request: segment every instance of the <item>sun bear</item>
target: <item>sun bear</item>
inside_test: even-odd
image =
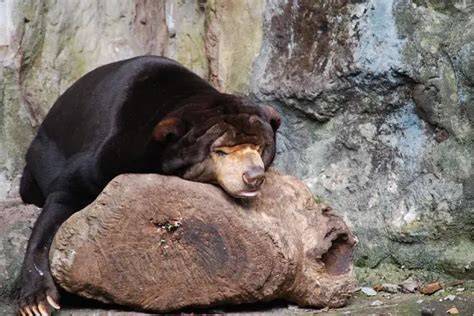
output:
[[[264,172],[273,161],[275,153],[275,135],[280,123],[280,115],[268,105],[259,106],[246,97],[221,93],[204,80],[178,63],[167,58],[155,56],[142,56],[102,66],[83,76],[59,97],[44,120],[26,155],[26,163],[21,180],[20,193],[24,202],[34,204],[42,208],[29,240],[21,274],[18,306],[20,315],[48,315],[52,307],[58,309],[59,294],[49,270],[48,252],[53,238],[60,225],[74,213],[92,202],[112,178],[122,173],[154,173],[177,176],[193,181],[217,184],[234,198],[251,198],[256,196],[264,180]]]

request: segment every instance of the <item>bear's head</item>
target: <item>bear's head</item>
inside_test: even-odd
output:
[[[222,94],[218,97],[212,96],[203,96],[199,99],[194,99],[159,121],[153,129],[152,138],[160,146],[159,163],[158,169],[165,174],[172,174],[193,181],[218,184],[229,194],[237,198],[251,198],[257,195],[265,179],[264,173],[273,161],[275,153],[275,140],[276,132],[280,124],[280,115],[269,105],[258,106],[247,98],[230,95]]]

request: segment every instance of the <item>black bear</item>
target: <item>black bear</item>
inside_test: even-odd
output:
[[[264,172],[272,162],[275,154],[275,133],[280,124],[280,115],[268,105],[258,106],[246,97],[220,93],[204,80],[178,63],[167,58],[155,56],[142,56],[102,66],[85,75],[60,96],[48,113],[26,155],[26,164],[21,181],[20,192],[23,201],[43,208],[35,224],[28,245],[22,269],[18,308],[21,315],[48,315],[52,307],[58,308],[59,293],[49,270],[48,252],[53,238],[60,225],[74,213],[92,202],[111,179],[122,173],[155,173],[177,176],[194,181],[218,184],[231,195],[237,198],[250,198],[256,196],[264,180]]]

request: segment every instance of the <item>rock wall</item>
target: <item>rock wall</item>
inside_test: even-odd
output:
[[[469,75],[474,65],[474,5],[461,1],[445,5],[440,1],[307,1],[271,2],[266,12],[265,37],[262,51],[255,64],[252,91],[257,98],[279,105],[284,114],[285,122],[280,139],[277,167],[302,178],[312,187],[313,191],[338,209],[349,210],[345,214],[360,238],[357,266],[376,267],[382,263],[391,263],[409,268],[436,270],[462,277],[474,277],[473,254],[473,175],[472,171],[473,137],[474,83]]]
[[[280,170],[302,178],[319,197],[340,210],[360,239],[355,261],[362,279],[367,268],[391,269],[403,274],[408,269],[429,270],[464,278],[474,278],[474,184],[472,172],[474,103],[474,6],[472,0],[336,0],[324,1],[302,0],[193,0],[165,1],[135,0],[105,1],[2,0],[0,6],[0,199],[16,199],[18,179],[23,163],[23,156],[39,124],[58,95],[83,74],[102,64],[142,54],[160,54],[177,59],[224,91],[249,94],[258,101],[272,104],[280,110],[284,119],[279,135],[279,148],[275,166]],[[21,253],[25,237],[13,239],[16,252],[6,251],[7,235],[1,234],[0,264],[21,261],[12,253]],[[3,217],[15,219],[9,234],[25,235],[24,228],[32,219],[12,216],[13,208],[3,208]]]

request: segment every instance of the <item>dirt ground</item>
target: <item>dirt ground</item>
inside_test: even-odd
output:
[[[451,315],[474,316],[474,281],[470,281],[459,286],[446,290],[438,292],[430,296],[417,293],[413,294],[397,294],[379,293],[375,296],[368,297],[360,291],[356,293],[348,306],[339,309],[327,310],[305,309],[279,302],[268,304],[259,304],[236,307],[218,308],[207,310],[197,310],[181,311],[181,315],[198,314],[203,314],[254,315],[289,315],[354,316],[414,316],[419,315],[426,316]],[[125,316],[156,315],[137,312],[120,310],[116,307],[105,306],[88,301],[75,301],[69,298],[69,306],[65,306],[62,310],[54,314],[60,316]],[[0,306],[0,315],[14,315],[12,306]],[[456,312],[453,308],[457,308],[458,314],[451,314],[447,311]],[[91,308],[83,308],[87,305]]]

